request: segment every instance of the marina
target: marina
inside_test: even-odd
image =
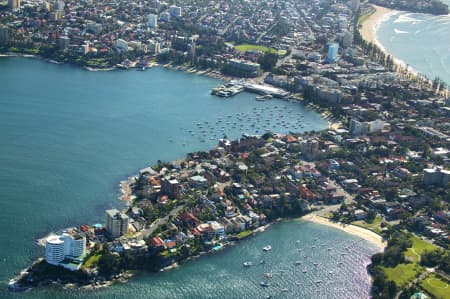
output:
[[[261,95],[256,97],[257,100],[262,100],[274,98],[286,98],[291,94],[282,89],[267,85],[258,84],[246,81],[240,80],[232,80],[226,84],[212,89],[210,94],[216,95],[220,97],[230,97],[244,91]]]
[[[271,238],[271,240],[283,240],[284,246],[279,242],[277,246],[264,244],[265,235],[259,235],[249,242],[241,245],[245,247],[246,256],[257,260],[263,257],[266,262],[262,264],[253,264],[252,260],[245,261],[254,265],[251,269],[246,269],[245,274],[248,279],[259,287],[260,291],[264,293],[268,298],[277,297],[283,294],[289,298],[311,298],[302,291],[310,284],[311,292],[316,293],[328,294],[332,290],[337,298],[341,298],[337,293],[348,298],[365,298],[362,294],[356,295],[348,288],[341,284],[342,276],[346,276],[346,269],[354,262],[359,263],[365,258],[357,252],[363,244],[361,238],[348,242],[342,242],[329,238],[323,243],[323,235],[319,234],[320,238],[310,236],[306,242],[297,240],[293,237],[287,237]],[[304,263],[297,258],[307,251],[310,258]],[[269,233],[274,233],[277,225],[291,225],[287,223],[279,223],[269,228]],[[343,250],[348,251],[352,256],[341,256],[340,254]],[[360,271],[352,271],[353,274],[363,275],[365,268]],[[258,245],[262,246],[263,250],[257,253]],[[304,247],[304,244],[315,244],[313,249],[311,246]],[[359,277],[353,277],[355,282]],[[331,243],[335,247],[330,247]]]
[[[217,140],[226,136],[230,136],[234,131],[239,130],[242,134],[261,135],[267,132],[281,131],[290,132],[297,132],[302,131],[314,124],[305,119],[306,114],[304,110],[298,109],[301,103],[287,103],[278,100],[279,102],[274,101],[269,105],[262,102],[258,104],[250,110],[219,116],[212,121],[206,121],[196,122],[190,127],[184,129],[191,137],[203,143],[209,140]],[[174,141],[171,137],[168,139]]]

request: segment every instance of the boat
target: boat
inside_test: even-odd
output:
[[[268,246],[263,247],[263,251],[270,251],[272,249],[271,245],[266,245]]]
[[[300,261],[296,261],[295,264],[298,265],[302,264],[302,262]]]
[[[304,271],[303,269],[303,273],[307,273],[307,272],[306,268]]]
[[[254,264],[252,262],[246,261],[248,262],[244,262],[243,265],[245,267],[250,267]]]
[[[273,276],[273,274],[269,272],[268,272],[264,274],[264,277],[268,278],[272,278]]]
[[[280,291],[283,292],[288,292],[288,289],[286,288],[284,288]]]
[[[268,287],[271,285],[269,283],[265,281],[261,281],[260,284],[262,287]]]
[[[318,263],[314,262],[316,263],[313,263],[314,266],[318,266]]]

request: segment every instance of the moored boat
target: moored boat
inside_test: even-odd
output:
[[[271,245],[266,245],[268,246],[263,247],[263,251],[270,251],[272,249]]]

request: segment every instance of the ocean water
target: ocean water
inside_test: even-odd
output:
[[[270,295],[274,298],[339,298],[358,299],[369,298],[370,278],[365,268],[369,262],[369,257],[377,251],[365,241],[335,229],[312,223],[295,220],[275,224],[266,231],[214,255],[207,255],[182,265],[178,269],[162,273],[142,274],[126,283],[95,291],[82,291],[77,293],[65,290],[43,289],[36,291],[34,295],[41,298],[53,298],[59,296],[71,298],[190,298],[194,299],[221,298],[265,298]],[[262,248],[268,244],[272,245],[272,251],[264,252]],[[251,261],[254,265],[249,268],[242,267],[245,261]],[[260,285],[261,281],[270,283],[268,288]],[[272,273],[272,278],[265,278],[265,273]]]
[[[450,15],[440,16],[402,12],[396,12],[386,16],[379,25],[376,33],[377,39],[385,49],[389,53],[404,63],[409,65],[413,70],[423,74],[432,80],[436,77],[438,77],[450,85]],[[450,1],[445,1],[450,5]]]
[[[184,157],[187,152],[210,149],[223,134],[235,139],[243,133],[260,133],[269,127],[278,132],[325,129],[327,124],[318,114],[295,103],[275,99],[261,102],[255,100],[255,95],[243,93],[227,100],[209,95],[210,89],[221,83],[217,79],[158,68],[142,71],[91,72],[65,65],[56,65],[30,59],[0,57],[0,228],[0,298],[149,298],[209,298],[213,297],[244,298],[264,297],[267,291],[258,285],[261,267],[256,266],[243,273],[242,265],[243,259],[259,260],[262,244],[271,243],[274,247],[268,263],[275,271],[280,267],[286,268],[286,277],[274,282],[273,292],[285,287],[292,291],[289,296],[305,294],[309,297],[338,298],[345,289],[359,290],[366,295],[370,281],[364,269],[373,250],[366,242],[358,242],[354,245],[360,249],[342,257],[344,264],[336,265],[337,258],[323,248],[328,246],[342,252],[342,246],[359,240],[354,237],[332,229],[309,223],[292,222],[276,225],[267,232],[216,255],[193,261],[177,270],[159,275],[143,274],[126,284],[121,284],[105,290],[88,292],[68,292],[50,288],[19,294],[8,293],[6,283],[15,274],[44,253],[34,241],[50,232],[70,226],[103,222],[104,209],[122,205],[118,200],[118,183],[141,168],[155,164],[158,159],[168,161]],[[307,264],[307,276],[293,268],[293,261],[299,258],[295,252],[297,238],[311,257],[314,253],[319,264],[316,271]],[[307,249],[312,239],[319,237],[326,245],[320,250]],[[318,287],[312,280],[322,280]],[[331,270],[331,278],[324,277]]]

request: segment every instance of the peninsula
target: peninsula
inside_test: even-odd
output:
[[[133,2],[94,3],[90,11],[78,3],[58,1],[37,6],[32,2],[1,11],[0,42],[5,52],[36,54],[55,61],[72,63],[93,68],[136,68],[143,70],[155,61],[203,72],[243,78],[281,88],[291,95],[285,99],[301,102],[318,111],[331,122],[329,129],[322,132],[291,133],[284,135],[267,132],[259,136],[246,135],[234,142],[224,136],[216,147],[208,151],[190,153],[182,161],[164,162],[145,168],[122,185],[129,208],[123,211],[106,210],[104,224],[82,225],[45,239],[46,256],[11,282],[10,289],[17,290],[58,281],[94,286],[103,285],[114,279],[126,279],[128,270],[159,271],[206,252],[214,252],[252,234],[277,219],[297,217],[313,212],[312,218],[323,223],[336,222],[366,228],[379,235],[367,234],[367,239],[386,249],[374,256],[368,269],[374,278],[372,292],[373,298],[408,298],[419,292],[438,298],[446,298],[435,285],[448,285],[450,270],[449,233],[450,229],[449,192],[450,103],[445,82],[409,72],[375,44],[364,39],[358,29],[359,23],[374,10],[372,6],[355,1],[332,1],[275,1],[219,2],[186,1],[178,5],[156,1],[139,5]],[[259,100],[273,100],[266,93]]]

